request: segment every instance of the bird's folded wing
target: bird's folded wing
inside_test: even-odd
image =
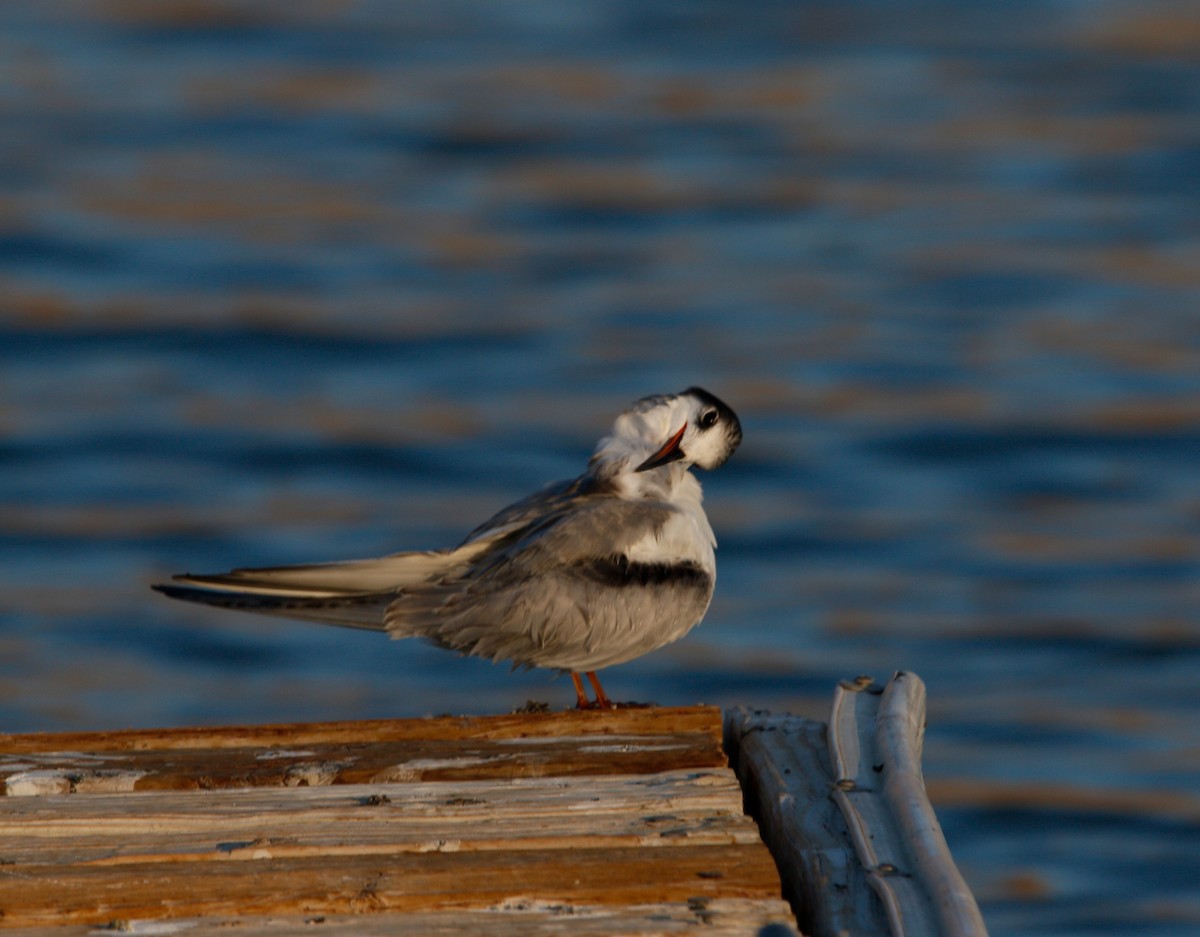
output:
[[[480,541],[492,541],[499,535],[508,534],[540,521],[557,519],[580,499],[590,497],[584,493],[592,483],[587,475],[577,478],[555,482],[505,507],[469,533],[463,542],[464,546]]]
[[[316,598],[387,592],[434,575],[453,563],[451,550],[424,552],[399,553],[373,559],[277,567],[235,569],[227,573],[198,575],[186,574],[173,577],[173,582],[195,587],[250,594]]]
[[[174,576],[171,583],[155,585],[155,589],[171,597],[192,602],[265,614],[309,620],[331,625],[378,630],[384,628],[384,612],[399,590],[415,583],[437,578],[458,565],[455,554],[478,552],[477,546],[462,551],[395,554],[375,559],[335,563],[266,568],[238,569],[223,574]]]
[[[632,632],[624,626],[633,619],[651,621],[651,607],[643,615],[634,607],[638,601],[653,603],[665,595],[668,606],[682,606],[689,625],[697,617],[686,601],[676,602],[672,587],[651,597],[631,578],[627,550],[661,528],[677,510],[664,502],[624,500],[613,496],[578,497],[516,529],[501,528],[488,540],[472,542],[487,544],[476,558],[457,570],[398,592],[384,612],[384,627],[394,637],[422,636],[444,647],[493,660],[511,660],[515,666],[574,667],[575,663],[625,659]],[[689,581],[686,600],[706,603],[710,587],[707,577],[700,583]],[[603,647],[615,629],[621,632],[620,640],[605,653]],[[693,580],[698,572],[684,561]]]
[[[522,527],[473,544],[487,545],[470,564],[470,578],[477,581],[488,580],[495,586],[506,580],[524,580],[551,570],[582,566],[623,556],[632,546],[661,528],[677,509],[664,502],[643,500],[630,501],[610,496],[581,497],[563,503],[557,510],[541,515]]]

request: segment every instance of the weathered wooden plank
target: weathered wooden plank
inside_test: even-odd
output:
[[[925,791],[920,761],[925,721],[925,687],[916,674],[898,672],[885,688],[863,683],[842,684],[836,693],[831,715],[829,738],[835,778],[833,796],[841,809],[872,889],[881,897],[894,937],[986,937],[987,931],[975,901],[954,863]]]
[[[741,806],[741,791],[720,747],[720,713],[713,708],[690,708],[277,726],[0,737],[0,778],[9,797],[0,798],[0,927],[11,933],[65,934],[96,927],[159,933],[178,925],[192,932],[309,933],[318,918],[324,930],[500,934],[676,933],[703,925],[708,933],[752,934],[768,924],[791,933],[775,865]]]
[[[322,744],[401,741],[420,739],[510,739],[532,737],[566,737],[584,735],[656,735],[664,733],[707,733],[718,745],[721,740],[721,712],[717,707],[696,706],[690,707],[649,707],[608,710],[547,712],[486,716],[445,716],[417,719],[379,720],[227,727],[196,727],[65,733],[0,734],[0,754],[71,751],[108,752],[159,749],[276,748],[281,749]]]
[[[551,904],[631,905],[717,897],[773,900],[778,894],[778,876],[768,853],[756,846],[690,846],[656,849],[618,848],[512,851],[498,864],[492,855],[481,852],[339,856],[335,863],[323,856],[257,860],[252,863],[222,862],[177,864],[152,862],[137,865],[40,867],[17,865],[0,867],[0,909],[7,927],[72,923],[101,925],[114,920],[229,915],[302,914],[306,915],[455,910],[534,900]]]
[[[737,709],[727,717],[727,745],[759,816],[763,834],[779,864],[786,894],[791,898],[802,928],[814,937],[830,937],[841,932],[904,937],[986,937],[986,929],[973,898],[954,865],[925,792],[919,761],[925,719],[924,686],[915,674],[897,673],[885,689],[867,677],[841,683],[836,691],[829,724]]]
[[[779,865],[784,895],[790,902],[803,932],[811,937],[836,937],[850,933],[858,937],[884,937],[891,933],[881,905],[867,883],[867,875],[857,857],[844,819],[831,797],[833,774],[829,759],[825,723],[790,715],[738,707],[726,715],[726,746],[744,789],[751,813],[757,817],[763,837]]]
[[[691,733],[652,737],[627,735],[491,740],[421,740],[328,745],[298,745],[280,749],[229,748],[117,752],[46,752],[0,756],[0,773],[4,793],[10,796],[57,793],[206,789],[258,786],[303,786],[352,783],[644,773],[679,768],[719,766],[725,762],[719,747],[705,734]]]
[[[187,937],[313,937],[315,932],[325,937],[348,937],[366,932],[401,937],[456,937],[467,934],[483,937],[561,937],[565,932],[575,937],[610,937],[615,934],[633,937],[697,933],[699,927],[706,937],[749,937],[770,928],[773,935],[795,934],[790,925],[790,913],[785,902],[693,896],[692,900],[627,906],[576,904],[552,904],[533,899],[517,899],[485,908],[438,912],[377,913],[365,919],[362,915],[216,916],[205,918],[181,918],[170,921],[113,920],[112,933],[171,935],[186,933]],[[5,928],[5,937],[95,937],[97,931],[90,924]]]
[[[300,818],[315,812],[353,809],[374,793],[401,793],[400,804],[406,813],[434,816],[473,811],[536,811],[541,804],[550,812],[585,804],[588,811],[606,803],[622,808],[639,809],[645,805],[673,806],[701,798],[704,804],[730,805],[739,787],[733,772],[726,768],[676,771],[644,776],[612,776],[414,783],[285,789],[255,788],[194,792],[150,792],[134,798],[121,794],[97,794],[84,798],[63,797],[15,798],[0,803],[0,816],[27,817],[74,816],[119,817],[154,809],[156,804],[167,804],[183,818],[194,816],[198,823],[210,823],[216,813],[224,816],[257,815],[267,812]]]
[[[124,864],[154,861],[231,861],[316,855],[371,855],[410,852],[560,849],[592,845],[608,846],[751,845],[761,842],[755,822],[741,812],[741,790],[731,771],[726,769],[647,776],[530,780],[517,787],[506,782],[482,782],[348,786],[286,790],[262,788],[245,791],[184,792],[11,799],[0,803],[0,864]]]
[[[141,731],[80,736],[0,736],[0,789],[8,796],[129,791],[208,789],[255,786],[292,786],[405,781],[651,773],[677,769],[720,766],[726,762],[713,728],[719,723],[718,710],[699,707],[681,710],[619,710],[610,714],[570,713],[563,724],[544,714],[456,719],[431,719],[365,723],[363,736],[355,736],[348,724],[243,729]],[[268,747],[246,742],[260,732]],[[286,740],[277,733],[282,728],[296,732]]]

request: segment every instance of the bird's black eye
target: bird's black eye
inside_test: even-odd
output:
[[[716,424],[718,420],[718,411],[715,409],[710,409],[702,414],[699,420],[699,425],[702,429],[706,429],[710,428]]]

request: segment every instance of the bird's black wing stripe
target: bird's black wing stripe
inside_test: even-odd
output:
[[[709,576],[701,566],[693,562],[665,563],[630,562],[624,554],[613,557],[597,558],[575,564],[575,568],[592,580],[613,586],[642,586],[667,584],[692,585],[703,587],[708,584]]]

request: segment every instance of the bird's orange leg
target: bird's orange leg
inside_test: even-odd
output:
[[[595,671],[585,673],[594,690],[596,695],[595,707],[602,709],[611,709],[614,705],[605,693],[602,687]]]
[[[577,673],[571,671],[570,675],[577,695],[577,709],[587,709],[592,708],[592,704],[586,695],[582,681]]]

